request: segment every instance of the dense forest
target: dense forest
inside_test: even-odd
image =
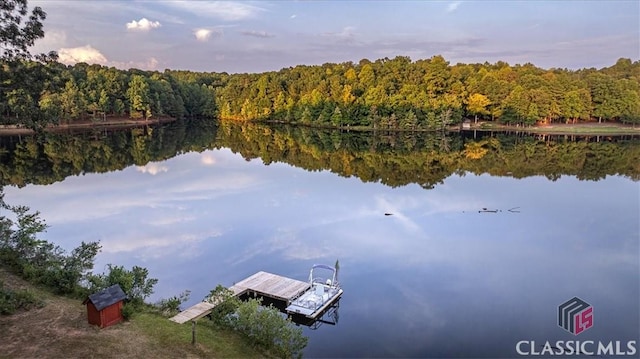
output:
[[[109,117],[151,118],[156,117],[219,117],[223,119],[264,120],[328,127],[360,127],[378,129],[443,129],[467,119],[493,121],[501,124],[530,125],[537,123],[574,123],[578,121],[613,121],[631,124],[640,124],[640,62],[622,58],[609,68],[573,71],[562,69],[543,70],[530,64],[511,66],[502,62],[494,64],[457,64],[452,66],[440,55],[429,59],[413,61],[406,57],[317,66],[299,66],[261,74],[202,73],[168,70],[162,71],[121,70],[111,67],[81,63],[69,67],[54,61],[3,61],[0,71],[0,124],[18,124],[30,127],[41,127],[48,123],[69,123],[79,120],[104,120]]]
[[[512,66],[504,62],[477,64],[451,64],[440,55],[414,61],[404,56],[389,58],[313,66],[302,65],[265,73],[251,74],[203,73],[170,70],[158,71],[126,70],[82,63],[71,66],[59,63],[56,53],[32,55],[29,51],[35,40],[44,37],[43,22],[47,14],[37,6],[28,17],[27,0],[4,1],[0,14],[0,125],[16,125],[39,129],[49,124],[69,123],[81,120],[105,121],[109,117],[151,118],[166,117],[176,118],[197,117],[287,122],[323,127],[418,130],[423,129],[445,129],[466,119],[494,121],[502,124],[529,125],[540,123],[591,121],[615,121],[634,125],[640,122],[640,62],[622,58],[610,67],[599,69],[542,69],[530,64]]]
[[[35,40],[44,37],[43,22],[47,14],[36,6],[28,17],[27,0],[9,0],[0,9],[0,125],[41,128],[47,125],[91,120],[98,123],[110,117],[191,119],[174,126],[136,128],[121,132],[106,133],[96,129],[88,137],[42,134],[22,139],[4,138],[0,153],[0,174],[3,184],[50,183],[78,173],[108,171],[165,159],[185,151],[227,146],[249,158],[260,157],[267,163],[281,160],[310,170],[328,169],[345,176],[356,175],[365,181],[380,181],[392,185],[416,183],[429,187],[457,171],[523,176],[543,174],[554,178],[565,173],[596,180],[612,173],[638,179],[637,140],[596,143],[585,141],[540,141],[530,138],[515,143],[497,137],[468,141],[463,136],[446,136],[440,133],[417,136],[412,132],[423,129],[445,129],[466,119],[493,121],[504,124],[531,125],[539,122],[616,121],[633,124],[640,123],[640,62],[622,58],[610,67],[599,69],[541,69],[531,64],[511,66],[505,62],[451,65],[440,55],[414,61],[407,57],[314,66],[299,66],[258,74],[203,73],[171,70],[158,71],[126,70],[82,63],[71,66],[58,63],[56,53],[32,55],[28,52]],[[215,118],[283,122],[305,126],[269,128],[250,123],[219,122]],[[375,128],[371,136],[361,136],[344,128]],[[321,127],[341,129],[335,132]]]
[[[325,64],[321,66],[300,66],[262,74],[239,74],[223,77],[221,87],[215,92],[221,118],[260,119],[338,127],[357,126],[380,129],[438,129],[459,123],[466,118],[496,121],[505,124],[532,125],[538,122],[543,123],[589,121],[620,121],[624,123],[640,123],[640,61],[633,62],[628,59],[619,59],[613,66],[599,70],[591,69],[572,71],[565,69],[540,69],[531,64],[510,66],[506,63],[462,64],[451,65],[441,56],[414,61],[407,57],[400,56],[393,59],[384,58],[373,62],[365,59],[357,63]]]
[[[147,72],[134,69],[125,71],[110,67],[80,63],[70,66],[58,62],[58,54],[52,51],[46,54],[31,54],[29,50],[37,40],[44,37],[43,22],[46,18],[45,10],[37,6],[30,11],[26,0],[5,0],[0,7],[0,125],[14,125],[37,129],[48,125],[83,120],[105,121],[109,117],[126,117],[134,118],[169,117],[176,118],[201,116],[212,118],[216,115],[214,84],[219,76],[210,74],[200,74],[184,71]]]
[[[57,62],[14,61],[3,63],[0,72],[0,102],[1,124],[18,124],[33,128],[42,127],[50,123],[57,124],[90,119],[98,122],[109,117],[151,118],[164,117],[178,118],[199,116],[214,117],[216,113],[214,94],[214,85],[218,76],[181,71],[147,72],[133,69],[125,71],[110,67],[81,63],[70,67]]]
[[[469,134],[446,134],[435,132],[380,131],[375,134],[343,130],[310,128],[306,126],[271,125],[249,122],[222,121],[218,123],[205,119],[187,119],[155,126],[112,131],[96,130],[73,134],[47,132],[30,136],[0,137],[0,185],[48,184],[63,180],[67,177],[88,173],[104,173],[123,169],[132,165],[143,166],[149,162],[162,161],[182,153],[211,149],[228,148],[248,159],[260,159],[266,164],[282,162],[311,171],[327,170],[345,177],[357,177],[364,182],[378,182],[394,187],[416,183],[425,188],[432,188],[451,175],[469,173],[520,178],[541,175],[553,180],[567,174],[583,180],[599,180],[611,175],[620,175],[635,180],[640,180],[640,140],[637,136],[601,137],[541,136],[487,132],[476,138]]]

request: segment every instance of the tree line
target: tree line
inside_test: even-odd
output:
[[[215,113],[215,103],[212,84],[216,81],[217,75],[178,71],[150,72],[133,69],[125,71],[110,67],[80,63],[70,66],[59,63],[57,53],[40,54],[32,55],[29,50],[36,40],[44,37],[43,22],[46,18],[46,13],[39,5],[29,11],[27,0],[5,0],[0,7],[0,125],[20,125],[32,128],[41,128],[49,124],[55,124],[87,119],[98,120],[114,116],[118,117],[127,116],[134,119],[166,116],[176,118],[188,116],[204,116],[213,117]]]
[[[47,14],[36,6],[28,18],[27,0],[9,0],[0,9],[0,124],[39,128],[51,123],[68,123],[79,120],[104,120],[108,117],[150,118],[155,117],[220,117],[224,119],[265,120],[328,127],[359,127],[377,129],[445,129],[469,118],[513,125],[532,125],[536,123],[573,123],[581,121],[615,121],[634,125],[640,122],[640,61],[622,58],[613,65],[602,69],[541,69],[529,63],[512,66],[504,62],[476,64],[451,64],[439,55],[415,61],[406,56],[354,62],[328,63],[317,66],[302,65],[269,72],[249,74],[206,73],[168,70],[160,71],[125,70],[83,63],[68,66],[57,62],[57,53],[30,55],[28,48],[45,35],[42,24]]]
[[[581,121],[611,121],[632,124],[640,123],[640,61],[621,58],[613,66],[597,70],[593,68],[574,71],[566,69],[542,69],[530,64],[511,66],[504,62],[476,64],[451,64],[440,55],[415,61],[405,56],[336,64],[328,63],[318,66],[297,66],[259,74],[238,74],[222,77],[222,86],[215,91],[220,118],[251,120],[256,119],[331,127],[357,126],[376,129],[443,129],[459,123],[465,119],[493,121],[513,125],[532,125],[538,123],[575,123]]]
[[[610,121],[636,125],[640,122],[640,62],[621,58],[613,66],[598,70],[540,69],[531,64],[510,66],[506,63],[462,64],[451,65],[441,56],[416,61],[400,56],[395,58],[314,66],[296,66],[273,72],[254,74],[203,73],[171,70],[158,71],[122,70],[111,67],[81,63],[70,66],[46,58],[42,61],[24,60],[2,60],[0,70],[0,124],[16,124],[36,128],[51,124],[66,124],[81,120],[103,121],[112,117],[142,119],[165,117],[177,118],[192,117],[274,121],[326,127],[358,127],[374,129],[400,129],[404,130],[445,129],[466,119],[492,121],[502,124],[527,126],[539,123],[572,123],[588,121]]]
[[[41,128],[49,124],[67,124],[82,120],[92,120],[99,123],[113,117],[122,118],[144,119],[168,117],[175,118],[203,116],[213,118],[216,113],[214,94],[215,75],[178,71],[150,72],[133,69],[125,71],[110,67],[81,63],[69,66],[53,61],[46,62],[28,61],[2,62],[0,69],[0,124],[9,125],[15,124],[33,128]]]

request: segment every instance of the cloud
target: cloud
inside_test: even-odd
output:
[[[461,1],[453,1],[455,2],[451,2],[447,7],[446,11],[449,13],[456,11],[461,4]]]
[[[321,34],[324,36],[333,37],[345,42],[353,42],[355,39],[355,32],[354,34],[355,27],[351,26],[348,26],[343,28],[344,29],[340,32],[328,32]]]
[[[169,168],[165,166],[161,165],[157,163],[148,163],[147,165],[143,166],[136,166],[136,170],[142,173],[147,173],[153,175],[155,175],[164,172],[168,172]]]
[[[294,19],[298,16],[296,14],[292,14],[290,17],[290,19]]]
[[[242,20],[255,17],[260,12],[264,9],[249,4],[230,1],[170,1],[165,3],[167,5],[176,9],[186,11],[204,17],[215,17],[223,20],[232,21]]]
[[[66,32],[62,30],[47,30],[43,39],[39,40],[39,44],[47,46],[51,48],[62,47],[66,43],[67,37]]]
[[[129,30],[133,30],[148,31],[151,29],[160,27],[161,25],[159,21],[151,21],[145,18],[142,18],[138,21],[133,20],[133,21],[126,24],[126,28]]]
[[[251,36],[261,38],[270,38],[276,36],[265,31],[244,30],[246,31],[244,31],[239,32],[243,35],[247,36]]]
[[[99,64],[104,65],[108,63],[108,61],[106,57],[96,49],[89,45],[84,45],[86,46],[71,48],[61,48],[58,50],[59,60],[62,63],[71,65],[80,62],[84,62],[92,64]]]
[[[152,57],[142,61],[128,61],[124,62],[120,61],[112,61],[108,59],[98,50],[89,45],[84,45],[86,46],[71,48],[59,48],[58,53],[60,62],[68,65],[72,65],[76,63],[83,62],[90,64],[99,64],[105,66],[113,66],[122,69],[136,68],[146,70],[155,70],[159,67],[159,62],[156,58]]]
[[[148,61],[142,62],[138,62],[138,68],[145,70],[153,70],[158,69],[159,62],[156,58],[152,57],[147,60]]]
[[[223,33],[222,29],[216,28],[218,29],[212,29],[200,28],[202,29],[197,29],[193,32],[195,36],[198,41],[207,41],[211,36],[218,37],[223,35]]]

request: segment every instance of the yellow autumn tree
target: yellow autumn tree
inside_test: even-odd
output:
[[[474,93],[469,96],[467,103],[467,109],[470,113],[475,115],[475,124],[478,120],[478,115],[483,115],[490,114],[486,107],[492,103],[486,96],[479,93]]]

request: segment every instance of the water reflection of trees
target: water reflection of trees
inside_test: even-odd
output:
[[[98,130],[72,134],[46,133],[35,136],[0,137],[0,177],[4,185],[49,184],[70,176],[88,173],[104,173],[122,169],[132,165],[143,165],[151,161],[162,161],[182,153],[224,147],[241,154],[245,159],[259,158],[266,164],[282,162],[311,171],[327,170],[345,177],[355,176],[366,182],[380,182],[393,187],[415,183],[425,188],[431,188],[453,174],[475,173],[519,178],[542,175],[554,181],[563,175],[572,175],[584,180],[598,180],[610,175],[620,175],[636,180],[640,179],[640,139],[631,136],[617,137],[585,137],[551,136],[539,137],[521,134],[493,133],[474,133],[448,134],[429,132],[352,132],[296,126],[268,126],[255,123],[222,122],[214,125],[209,121],[190,120],[151,127],[112,131]]]
[[[229,148],[248,159],[261,158],[266,165],[275,162],[283,162],[312,171],[327,170],[346,177],[355,176],[366,182],[381,182],[393,187],[416,183],[425,188],[431,188],[453,174],[462,174],[466,172],[521,178],[540,175],[554,180],[563,175],[572,175],[583,180],[598,180],[610,175],[620,175],[636,180],[640,179],[640,138],[630,136],[616,137],[572,137],[560,135],[541,138],[522,134],[492,133],[446,134],[434,132],[352,132],[304,127],[282,126],[267,126],[250,123],[222,122],[215,145]]]
[[[91,173],[105,173],[123,169],[132,165],[144,165],[151,161],[162,161],[181,153],[193,151],[203,151],[213,147],[216,135],[216,125],[208,121],[187,120],[153,127],[144,127],[114,130],[103,129],[72,133],[43,133],[31,136],[8,136],[0,137],[0,179],[2,185],[24,186],[28,184],[48,184],[60,181],[70,176]]]

